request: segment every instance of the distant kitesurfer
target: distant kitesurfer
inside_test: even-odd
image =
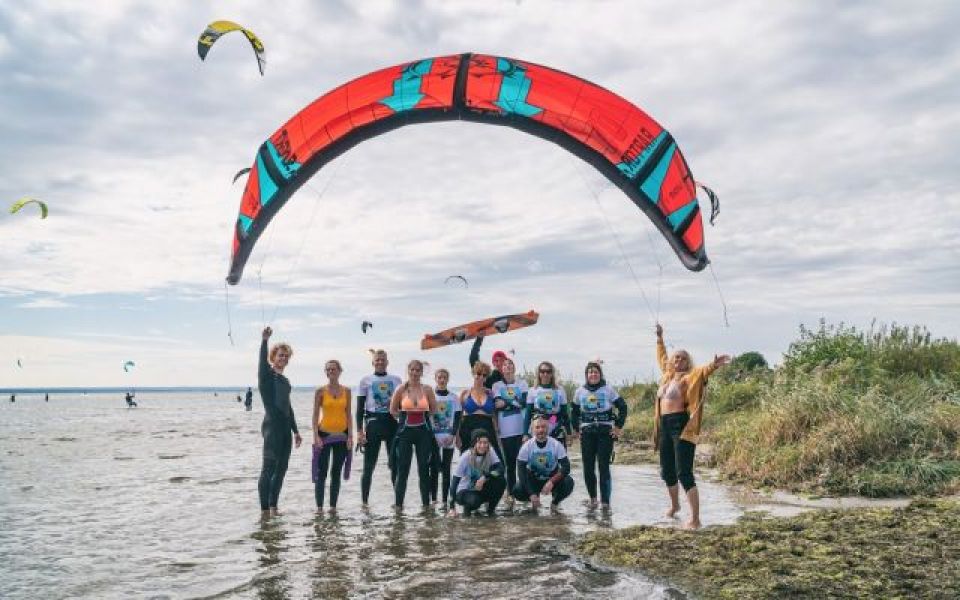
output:
[[[252,409],[253,397],[253,393],[251,387],[248,387],[246,392],[244,404],[247,411],[253,410]]]
[[[134,399],[134,394],[128,391],[125,395],[125,400],[128,407],[129,408],[138,406]]]

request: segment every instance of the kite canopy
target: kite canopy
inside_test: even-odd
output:
[[[641,109],[612,92],[580,78],[543,66],[508,58],[470,53],[425,59],[384,69],[364,76],[336,88],[303,108],[261,145],[246,183],[234,232],[232,259],[227,281],[236,285],[255,243],[275,214],[306,180],[334,158],[366,139],[409,124],[451,120],[464,120],[510,126],[557,143],[591,164],[613,182],[654,222],[687,268],[698,272],[707,265],[702,222],[695,181],[673,137]]]
[[[34,198],[26,197],[22,197],[12,204],[9,210],[10,214],[14,214],[20,211],[26,204],[33,203],[37,204],[40,209],[41,219],[47,218],[48,214],[48,207],[44,202]]]
[[[444,283],[447,284],[452,281],[454,282],[461,281],[464,287],[470,287],[467,279],[461,275],[451,275],[446,278]]]
[[[253,32],[234,22],[225,20],[220,20],[210,23],[198,39],[198,44],[197,49],[201,60],[205,60],[207,54],[213,45],[222,35],[235,31],[240,31],[246,36],[252,47],[257,58],[260,74],[264,75],[265,59],[265,50],[261,41]]]
[[[364,320],[361,325],[361,327],[362,333],[366,334],[368,330],[369,329],[373,327],[373,323],[368,321]]]
[[[134,362],[132,361],[127,361],[123,364],[123,368],[125,372],[129,372],[130,369],[136,366]]]
[[[233,178],[232,183],[234,183],[242,176],[250,172],[252,168],[246,167],[242,169],[241,169],[235,174]]]

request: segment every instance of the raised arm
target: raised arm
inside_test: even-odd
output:
[[[668,357],[665,344],[663,338],[663,329],[661,325],[657,323],[656,330],[656,339],[657,337],[656,345],[657,347],[656,352],[658,365],[662,373],[666,373],[668,366]]]
[[[479,361],[479,354],[481,346],[483,342],[483,336],[477,336],[471,348],[471,351],[469,355],[469,364],[472,370],[475,363]]]

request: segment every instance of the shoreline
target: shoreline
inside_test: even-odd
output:
[[[960,504],[955,497],[932,500],[919,499],[898,507],[821,509],[810,507],[793,516],[771,516],[758,511],[745,514],[736,524],[710,526],[695,532],[666,527],[644,526],[585,534],[574,546],[582,558],[600,565],[624,568],[682,589],[698,598],[843,597],[900,597],[955,598],[960,590]]]

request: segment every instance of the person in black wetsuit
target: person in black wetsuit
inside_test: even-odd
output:
[[[278,343],[268,352],[268,341],[273,332],[269,326],[263,329],[259,358],[258,384],[265,411],[261,430],[263,438],[263,459],[258,485],[259,499],[264,516],[276,514],[279,495],[281,490],[291,451],[291,431],[295,445],[298,449],[302,442],[296,423],[290,400],[291,384],[283,373],[292,355],[292,349],[287,343]]]
[[[125,400],[128,406],[128,408],[137,407],[137,404],[134,399],[134,394],[131,392],[127,392],[125,396]]]
[[[363,469],[361,479],[361,500],[364,507],[368,506],[369,496],[373,474],[379,455],[381,443],[386,446],[391,482],[395,480],[395,459],[393,451],[393,445],[398,426],[396,419],[390,414],[390,403],[396,389],[402,384],[400,377],[386,373],[388,358],[385,350],[371,350],[374,373],[363,378],[358,386],[355,417],[359,443],[363,449]]]
[[[507,357],[506,353],[501,350],[496,350],[492,356],[492,361],[493,368],[484,381],[484,387],[488,389],[492,389],[494,384],[503,380],[502,367],[503,362]],[[483,336],[478,336],[473,343],[469,357],[469,362],[471,370],[479,360],[479,354],[480,348],[483,342]]]
[[[627,416],[627,405],[615,388],[604,381],[601,365],[598,361],[590,361],[585,368],[585,384],[577,389],[573,399],[571,414],[574,437],[580,436],[584,480],[590,498],[589,507],[594,510],[597,506],[597,467],[599,470],[600,501],[604,510],[609,510],[612,487],[610,465],[614,442],[620,435]]]
[[[253,393],[251,387],[248,387],[246,392],[244,404],[247,411],[253,410],[252,409],[253,397]]]

